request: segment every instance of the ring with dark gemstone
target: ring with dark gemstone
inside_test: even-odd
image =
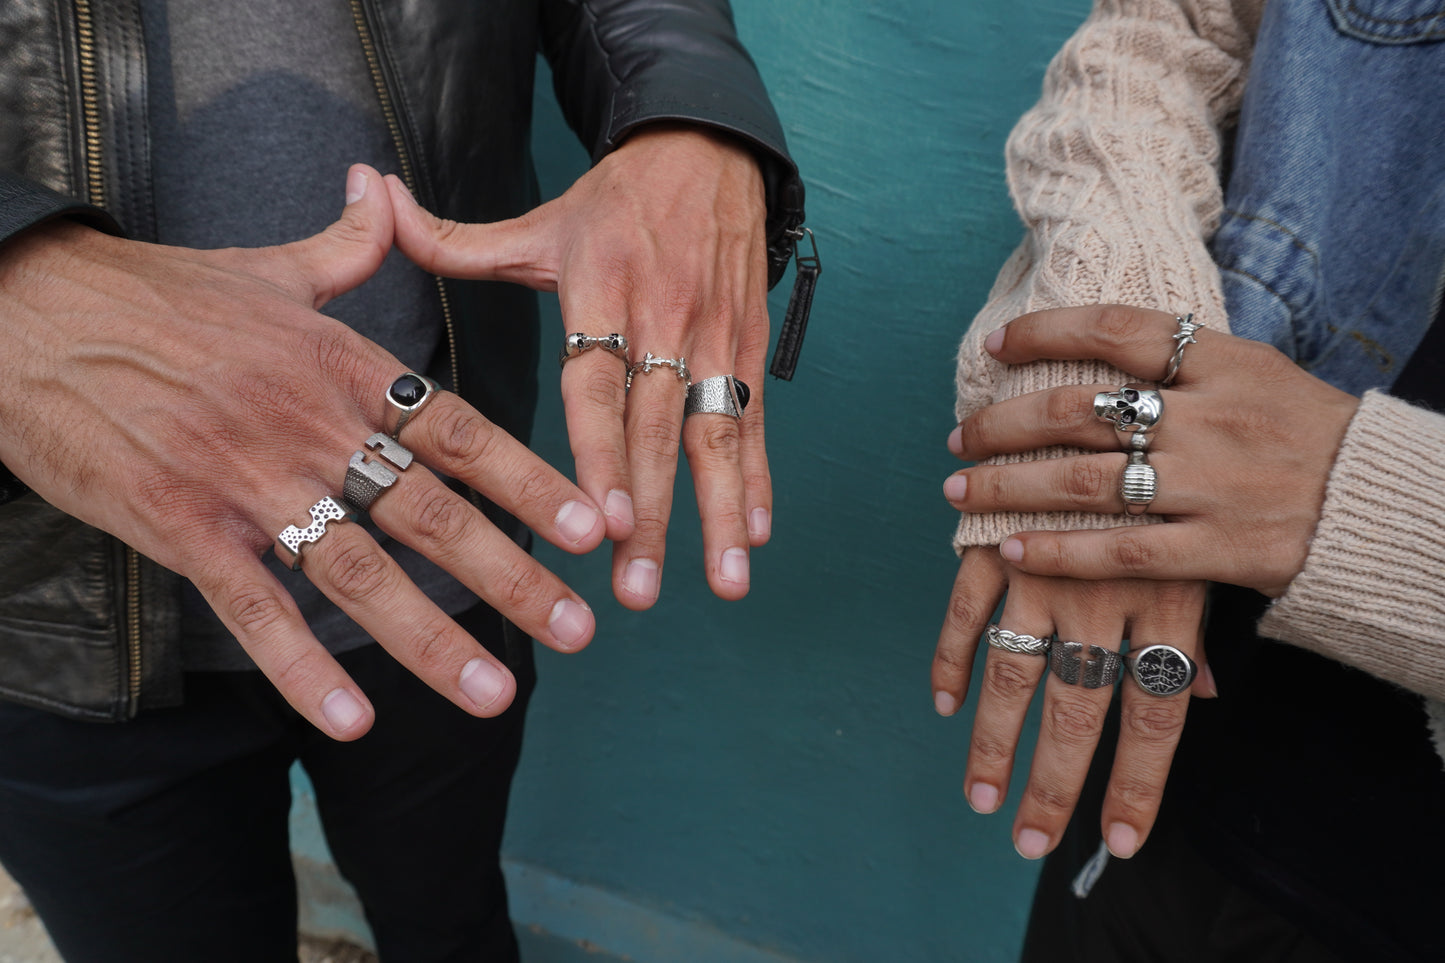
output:
[[[394,438],[398,438],[403,427],[441,390],[439,384],[426,376],[413,372],[407,372],[396,379],[388,389],[387,400],[392,409],[396,410],[395,423],[389,426],[388,433]]]

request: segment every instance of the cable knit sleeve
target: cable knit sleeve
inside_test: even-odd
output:
[[[1193,314],[1216,330],[1228,330],[1217,273],[1204,244],[1217,228],[1222,204],[1219,170],[1223,132],[1237,113],[1262,0],[1098,0],[1092,14],[1049,65],[1041,101],[1021,119],[1007,142],[1008,187],[1029,233],[1000,273],[988,300],[963,338],[957,366],[958,418],[1005,398],[1064,384],[1118,384],[1137,379],[1100,362],[1050,362],[1003,367],[981,349],[986,334],[1024,312],[1069,305],[1119,303]],[[1006,514],[961,516],[954,547],[996,544],[1013,532],[1032,529],[1068,530],[1153,522],[1156,518],[1076,513]],[[1031,460],[1035,455],[999,456],[994,464]],[[1055,458],[1072,451],[1057,447],[1041,454]]]

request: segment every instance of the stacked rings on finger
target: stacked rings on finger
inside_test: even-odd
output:
[[[734,418],[740,418],[750,398],[750,390],[746,383],[729,375],[719,375],[688,385],[684,412],[685,416],[707,413],[728,415]]]
[[[1121,674],[1123,660],[1119,653],[1093,644],[1087,645],[1088,659],[1080,658],[1085,648],[1084,643],[1055,641],[1050,648],[1050,669],[1063,682],[1072,685],[1081,685],[1087,689],[1107,688],[1113,686]]]
[[[1186,691],[1192,683],[1197,672],[1197,665],[1187,654],[1175,647],[1163,644],[1154,644],[1127,655],[1125,661],[1131,674],[1141,689],[1154,696],[1167,697]]]
[[[1157,495],[1158,481],[1156,470],[1148,464],[1146,451],[1151,437],[1150,433],[1162,419],[1164,404],[1162,394],[1156,390],[1137,385],[1126,385],[1115,391],[1097,393],[1094,400],[1095,414],[1099,419],[1113,424],[1116,430],[1125,436],[1125,449],[1129,457],[1120,481],[1120,496],[1129,515],[1143,514]]]
[[[1016,633],[1002,628],[996,624],[990,624],[987,629],[984,638],[990,647],[1012,653],[1025,655],[1048,656],[1052,641],[1021,633]]]
[[[441,389],[438,383],[423,375],[413,372],[407,372],[396,379],[387,391],[387,402],[396,413],[388,432],[393,438],[398,438],[404,426],[424,408]]]
[[[1164,376],[1160,383],[1161,387],[1168,388],[1174,383],[1180,367],[1186,346],[1197,343],[1194,333],[1205,325],[1201,322],[1193,322],[1193,313],[1176,316],[1177,332],[1171,337],[1176,343]]]
[[[613,333],[601,336],[592,336],[582,333],[569,333],[566,338],[559,359],[559,365],[564,365],[573,358],[590,349],[599,347],[615,355],[627,364],[628,340],[623,334]]]
[[[351,457],[346,474],[343,490],[344,500],[364,512],[369,512],[375,501],[398,480],[398,475],[378,461],[367,461],[368,450],[373,452],[398,472],[407,470],[413,460],[413,454],[398,441],[386,434],[378,432],[369,437],[365,443],[366,450],[357,450]]]
[[[655,368],[662,367],[671,368],[685,387],[692,384],[691,375],[683,356],[676,359],[657,357],[648,352],[641,361],[629,365],[626,376],[626,388],[629,390],[637,373],[650,374]]]
[[[326,534],[329,523],[336,521],[353,521],[357,516],[356,510],[346,502],[327,495],[309,509],[312,522],[305,530],[292,524],[278,535],[277,539],[291,554],[290,566],[292,570],[300,570],[303,548],[318,541]]]

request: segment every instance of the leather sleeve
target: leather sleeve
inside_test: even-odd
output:
[[[553,72],[556,94],[569,124],[579,134],[595,162],[618,145],[630,130],[652,121],[668,120],[700,123],[738,136],[754,149],[763,170],[768,199],[769,286],[779,281],[793,248],[792,236],[804,219],[804,190],[795,165],[788,153],[782,128],[756,67],[737,37],[728,0],[542,0],[542,46]]]

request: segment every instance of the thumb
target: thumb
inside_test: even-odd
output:
[[[438,218],[419,206],[403,182],[394,175],[387,175],[386,183],[394,212],[396,246],[425,271],[448,277],[477,280],[498,280],[522,284],[537,290],[556,291],[558,260],[556,238],[563,211],[559,201],[550,202],[518,218],[486,224],[471,224]]]
[[[300,286],[316,308],[363,283],[377,271],[391,248],[393,237],[392,209],[381,174],[368,166],[357,164],[349,168],[346,186],[346,206],[338,220],[316,235],[273,249],[274,253],[291,266],[291,282]]]

